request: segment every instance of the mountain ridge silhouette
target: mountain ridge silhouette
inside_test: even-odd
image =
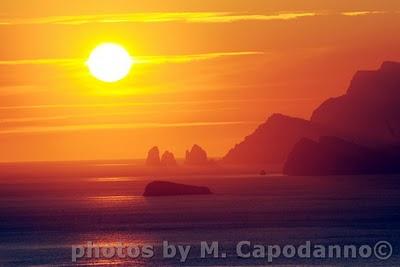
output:
[[[335,136],[344,140],[367,146],[395,145],[400,144],[400,90],[400,63],[389,61],[385,61],[378,70],[359,71],[355,74],[346,93],[341,96],[329,98],[313,111],[310,121],[281,114],[273,114],[251,134],[246,137],[241,143],[237,144],[221,159],[221,163],[232,164],[259,164],[276,163],[283,164],[295,144],[304,138],[316,141],[322,136]]]

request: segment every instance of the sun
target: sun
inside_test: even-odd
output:
[[[121,46],[117,44],[111,43],[104,43],[94,48],[89,57],[86,63],[88,67],[91,74],[96,78],[101,81],[110,83],[119,81],[128,75],[133,63],[133,59],[125,49]]]

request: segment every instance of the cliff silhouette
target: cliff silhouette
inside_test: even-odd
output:
[[[310,120],[298,119],[279,114],[274,114],[251,134],[229,151],[220,162],[228,164],[283,164],[295,145],[298,144],[296,154],[297,155],[311,161],[313,157],[307,158],[307,155],[320,137],[325,136],[339,137],[345,142],[353,143],[362,147],[384,150],[382,146],[396,146],[400,144],[400,63],[392,62],[384,62],[378,70],[370,71],[360,71],[355,74],[347,91],[344,95],[335,98],[331,98],[322,103],[313,113]],[[309,144],[302,155],[298,146],[302,147],[305,143]],[[352,151],[348,149],[348,154]]]
[[[298,142],[290,153],[283,169],[283,173],[289,175],[321,175],[366,174],[388,174],[400,172],[400,151],[399,147],[387,147],[373,148],[364,146],[335,137],[321,137],[318,142],[305,138]]]
[[[381,68],[375,71],[359,71],[355,75],[346,94],[339,97],[328,99],[312,113],[311,121],[335,129],[358,143],[369,145],[396,144],[400,144],[400,63],[390,62],[386,62],[382,64]]]
[[[295,118],[279,114],[274,114],[264,123],[257,128],[254,133],[246,137],[244,141],[237,145],[227,153],[227,154],[222,160],[223,163],[230,164],[254,164],[283,163],[286,159],[288,154],[297,142],[304,137],[314,140],[317,140],[320,136],[328,133],[327,129],[304,119]]]

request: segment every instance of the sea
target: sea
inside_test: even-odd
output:
[[[16,175],[8,168],[0,180],[0,266],[374,266],[400,266],[400,175],[301,177],[293,177],[276,174],[261,175],[254,173],[236,175],[231,173],[178,175],[165,177],[139,176],[75,175],[71,178],[21,174]],[[214,194],[208,195],[159,197],[142,197],[144,189],[149,182],[160,179],[184,184],[208,186]],[[206,253],[205,243],[209,248],[216,244],[218,254]],[[355,255],[344,255],[344,246],[355,248]],[[165,254],[166,244],[173,246],[177,254]],[[190,248],[185,258],[178,248]],[[328,251],[334,246],[341,248],[330,255]],[[90,244],[99,250],[91,249],[92,255],[88,257]],[[128,246],[132,248],[131,255],[127,255]],[[303,254],[299,254],[299,247],[303,249]],[[143,254],[144,246],[149,250]],[[121,247],[120,255],[115,251]],[[262,253],[264,247],[267,255]]]

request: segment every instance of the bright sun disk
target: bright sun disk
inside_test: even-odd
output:
[[[98,79],[105,82],[114,82],[118,81],[122,79],[128,75],[130,70],[133,63],[133,59],[125,49],[121,46],[116,44],[110,43],[106,43],[98,46],[92,51],[86,63],[88,67],[91,74]]]

